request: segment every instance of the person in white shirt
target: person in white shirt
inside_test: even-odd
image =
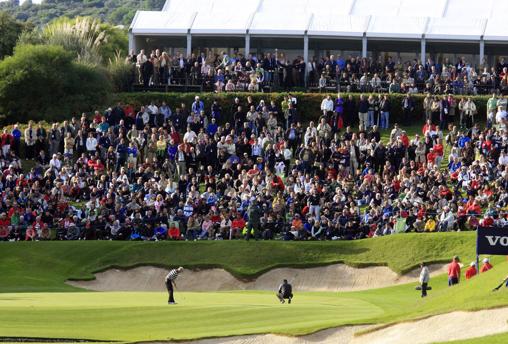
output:
[[[320,138],[324,138],[331,133],[332,129],[330,125],[328,124],[324,118],[322,118],[317,128],[318,135]]]
[[[153,114],[157,114],[159,113],[159,109],[158,108],[154,103],[155,102],[151,102],[151,103],[148,107],[148,112]]]
[[[317,129],[315,126],[313,121],[310,121],[309,125],[306,130],[306,132],[304,135],[304,145],[307,146],[310,139],[313,138],[317,138]]]
[[[330,114],[332,111],[333,113],[334,104],[333,100],[332,100],[330,95],[329,95],[322,101],[321,106],[321,110],[323,114],[324,117],[325,115],[328,119]]]
[[[137,55],[136,60],[136,67],[138,75],[138,79],[139,83],[142,83],[142,75],[141,71],[142,67],[147,61],[148,60],[146,55],[145,54],[145,50],[141,50],[139,54]]]
[[[423,263],[420,263],[421,270],[419,278],[419,281],[421,285],[421,296],[422,298],[427,296],[428,282],[429,284],[430,278],[430,274],[428,269],[425,265],[425,263],[421,262]]]
[[[508,165],[508,154],[507,154],[503,151],[501,151],[498,161],[499,165],[505,166]]]
[[[497,126],[498,129],[505,129],[506,127],[507,117],[507,113],[505,109],[504,110],[502,106],[500,106],[499,105],[498,110],[495,116],[495,119]]]
[[[447,206],[443,208],[443,212],[440,214],[439,219],[439,227],[440,231],[448,231],[452,230],[455,222],[455,218],[453,214],[448,206]]]
[[[189,127],[188,127],[186,132],[183,138],[183,141],[189,143],[196,143],[197,136],[195,132]]]
[[[58,158],[56,154],[55,153],[49,163],[49,164],[51,168],[55,168],[58,172],[61,168],[61,162]]]
[[[98,143],[96,138],[94,137],[92,133],[89,133],[89,136],[86,141],[86,148],[89,153],[93,155],[94,154],[95,154],[97,146]]]
[[[474,122],[474,115],[476,114],[477,108],[475,104],[470,97],[469,97],[464,105],[463,109],[465,117],[466,125],[467,128],[471,128],[473,126]]]

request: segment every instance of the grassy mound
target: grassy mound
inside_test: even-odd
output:
[[[351,266],[386,265],[396,272],[403,273],[417,267],[420,261],[431,262],[447,262],[455,253],[468,260],[474,257],[475,233],[435,233],[398,235],[367,240],[342,242],[259,242],[229,241],[175,242],[113,242],[109,241],[71,242],[37,242],[1,243],[0,272],[0,292],[76,291],[73,287],[63,284],[67,279],[94,279],[93,273],[112,267],[132,267],[142,265],[150,265],[166,267],[182,265],[189,268],[196,267],[221,267],[240,278],[246,279],[253,278],[275,267],[308,267],[343,262]]]
[[[93,273],[113,266],[128,267],[143,264],[147,265],[200,267],[215,266],[221,267],[242,278],[252,278],[267,270],[281,266],[305,267],[340,262],[356,266],[385,265],[400,273],[410,270],[420,262],[448,261],[453,254],[460,254],[465,264],[474,258],[475,233],[439,233],[398,235],[370,240],[344,242],[65,242],[2,243],[0,263],[0,334],[12,337],[67,338],[131,341],[204,338],[260,333],[277,333],[289,335],[301,335],[336,326],[360,324],[388,324],[416,319],[458,310],[471,311],[508,305],[508,290],[504,288],[494,294],[491,290],[507,275],[508,263],[504,257],[493,258],[494,269],[452,288],[447,287],[447,279],[444,275],[430,279],[433,290],[422,300],[412,284],[358,292],[338,293],[297,293],[293,305],[280,305],[272,292],[189,293],[177,291],[178,306],[168,306],[166,293],[95,293],[91,292],[61,293],[77,290],[63,282],[70,278],[93,278]],[[484,343],[506,342],[508,335],[502,334],[482,339]]]
[[[421,299],[413,284],[361,292],[339,293],[297,293],[291,305],[280,305],[272,292],[240,292],[192,293],[177,291],[176,297],[179,304],[175,306],[167,306],[167,293],[136,293],[128,292],[98,293],[90,292],[68,293],[0,293],[0,332],[3,336],[16,337],[73,338],[99,340],[140,341],[216,337],[262,333],[277,333],[287,335],[301,335],[336,326],[360,324],[388,324],[420,318],[456,310],[475,310],[508,305],[508,291],[504,288],[495,294],[491,290],[505,274],[508,262],[497,262],[493,270],[451,288],[446,286],[446,275],[430,280],[433,288],[427,299]]]

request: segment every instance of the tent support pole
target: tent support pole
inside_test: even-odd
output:
[[[420,56],[421,64],[424,65],[425,65],[426,59],[426,42],[425,38],[422,37],[421,42],[421,58]]]
[[[134,51],[135,55],[137,52],[136,47],[136,43],[134,33],[133,35],[132,31],[129,31],[128,35],[129,45],[129,51]]]
[[[364,35],[362,38],[362,58],[366,58],[367,56],[367,38],[365,34]]]
[[[187,35],[187,39],[186,54],[188,58],[191,55],[192,51],[192,36],[190,32],[188,32]]]
[[[250,54],[250,34],[248,33],[246,33],[245,38],[245,50],[244,55],[246,59],[249,54]]]
[[[305,87],[307,87],[308,77],[308,73],[309,51],[309,39],[307,33],[305,33],[304,36],[304,45],[303,54],[305,66],[304,69],[304,79]]]
[[[479,50],[479,66],[482,66],[484,62],[485,54],[485,45],[483,37],[480,39]]]

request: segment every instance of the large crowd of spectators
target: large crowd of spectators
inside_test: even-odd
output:
[[[126,60],[136,68],[137,82],[145,87],[157,85],[201,85],[205,91],[225,92],[244,91],[255,92],[262,91],[264,86],[271,86],[275,85],[288,89],[295,87],[305,87],[305,64],[302,56],[292,60],[285,57],[284,53],[268,53],[261,57],[250,55],[246,57],[236,53],[230,57],[225,51],[219,55],[208,52],[203,52],[198,55],[193,54],[186,58],[181,52],[172,56],[157,49],[148,54],[143,49],[137,54],[132,50]]]
[[[508,193],[508,170],[506,97],[490,98],[488,107],[490,122],[483,128],[474,119],[459,129],[457,117],[448,118],[447,129],[439,126],[440,117],[429,115],[421,130],[411,136],[397,124],[382,132],[389,137],[383,139],[374,115],[382,116],[382,126],[388,128],[389,108],[369,108],[369,98],[362,98],[351,110],[341,97],[324,99],[321,108],[322,114],[315,122],[303,123],[299,121],[298,99],[290,95],[281,103],[236,99],[226,110],[216,102],[205,104],[197,95],[193,103],[171,108],[166,104],[148,104],[140,108],[119,104],[103,112],[55,124],[49,128],[29,123],[27,127],[4,128],[1,137],[0,240],[95,239],[152,240],[189,240],[253,238],[294,240],[357,239],[403,232],[429,232],[473,229],[480,224],[486,226],[507,225]],[[355,111],[358,117],[346,117],[346,111]],[[32,166],[28,172],[21,163]],[[439,114],[449,114],[441,108]]]
[[[454,62],[446,58],[439,62],[430,58],[424,63],[416,59],[409,61],[396,60],[389,56],[373,59],[354,56],[334,56],[314,57],[306,64],[301,56],[289,60],[284,53],[277,51],[258,56],[254,55],[244,56],[236,51],[231,57],[225,52],[218,54],[208,51],[186,57],[180,52],[173,56],[157,48],[149,53],[142,50],[138,53],[131,51],[126,60],[136,68],[138,82],[146,87],[157,85],[201,85],[205,90],[220,92],[247,91],[252,92],[271,90],[273,86],[283,89],[308,86],[313,89],[322,89],[355,92],[420,93],[466,95],[500,93],[508,95],[508,63],[502,58],[492,67],[482,65],[478,69],[463,57]],[[308,72],[308,83],[304,81]]]

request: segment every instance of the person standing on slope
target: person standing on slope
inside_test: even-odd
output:
[[[459,283],[460,276],[461,272],[461,269],[459,263],[460,260],[458,256],[454,256],[451,263],[449,264],[448,269],[448,286],[452,286]]]
[[[420,264],[421,270],[419,279],[421,286],[421,296],[422,298],[427,296],[427,289],[430,278],[430,274],[427,266],[423,262]]]
[[[489,258],[484,258],[483,260],[483,264],[480,271],[482,273],[486,272],[493,268],[493,267],[490,262]]]
[[[465,279],[468,280],[477,275],[476,263],[475,262],[471,262],[470,267],[466,269],[465,275]]]
[[[169,295],[168,304],[176,304],[175,300],[174,299],[174,287],[176,287],[176,283],[175,282],[178,276],[184,269],[183,267],[180,267],[176,269],[173,269],[166,275],[165,282]]]

